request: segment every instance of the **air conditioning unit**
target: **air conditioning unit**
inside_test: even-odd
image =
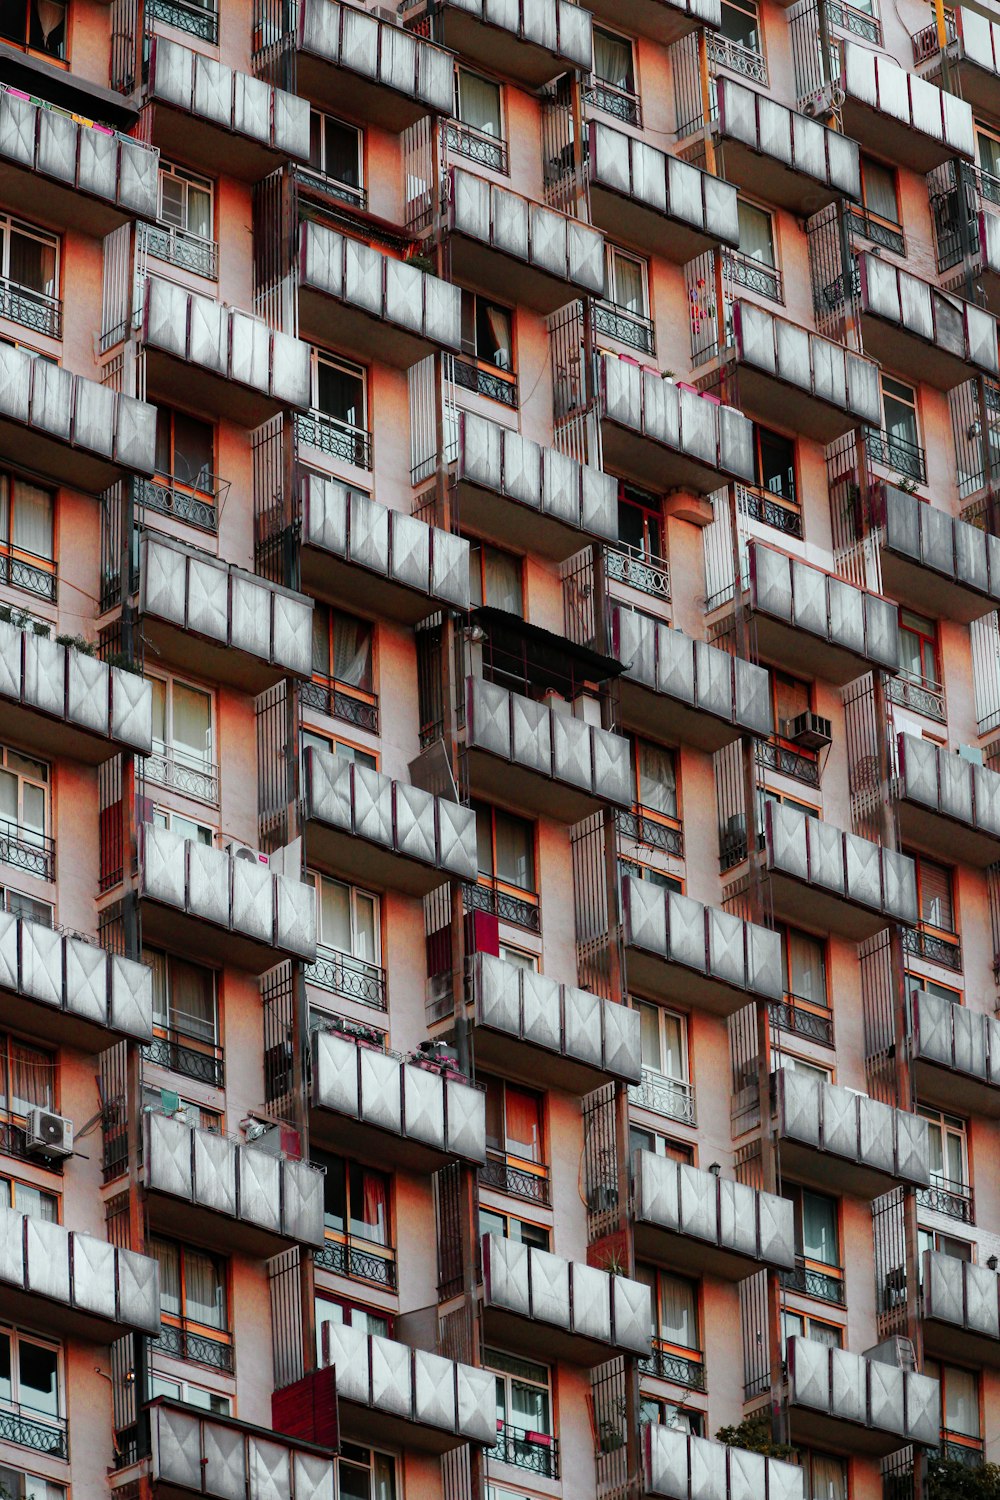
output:
[[[783,728],[783,736],[802,748],[816,750],[829,746],[832,742],[832,730],[831,721],[810,711],[805,711],[793,719],[784,721]]]
[[[269,867],[270,862],[269,855],[237,841],[230,841],[225,847],[227,852],[235,858],[253,862],[265,868]]]
[[[379,4],[372,6],[370,13],[378,19],[384,22],[398,26],[401,26],[401,20],[397,12],[389,6]]]
[[[41,1107],[35,1106],[28,1110],[26,1125],[26,1148],[29,1152],[50,1157],[68,1157],[73,1155],[73,1124],[71,1120]]]

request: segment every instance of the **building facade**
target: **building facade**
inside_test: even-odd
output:
[[[434,0],[8,0],[0,24],[0,1488],[8,1500],[182,1500],[945,1500],[1000,1456],[1000,615],[1000,9],[867,0]]]

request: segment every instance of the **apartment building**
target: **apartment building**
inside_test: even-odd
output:
[[[874,0],[441,0],[8,0],[0,9],[0,1497],[22,1500],[765,1500],[947,1500],[1000,1460],[1000,510],[1000,9]]]

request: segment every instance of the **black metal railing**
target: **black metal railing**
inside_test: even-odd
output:
[[[615,816],[617,832],[623,837],[678,858],[683,857],[684,842],[682,828],[667,824],[649,815],[648,811],[640,806],[628,812],[618,811]]]
[[[368,210],[368,193],[364,187],[346,184],[313,167],[295,166],[292,170],[292,175],[296,184],[306,193],[312,192],[336,198],[349,205],[362,211]]]
[[[370,471],[372,464],[372,436],[369,431],[349,424],[323,412],[312,410],[307,413],[300,413],[295,416],[295,430],[298,441],[316,448],[325,454],[338,458],[359,468]]]
[[[489,134],[456,119],[451,119],[444,124],[444,142],[447,150],[499,174],[507,175],[509,171],[508,146],[506,140]]]
[[[857,207],[852,207],[848,213],[848,225],[852,235],[858,235],[867,241],[900,256],[906,256],[906,244],[905,235],[901,227],[895,227]]]
[[[906,438],[866,426],[863,430],[866,449],[870,461],[916,483],[924,483],[926,479],[926,454],[922,447]]]
[[[845,1291],[842,1271],[839,1276],[821,1271],[812,1266],[806,1265],[802,1257],[797,1257],[795,1269],[786,1269],[779,1272],[781,1283],[785,1289],[840,1305],[845,1305]]]
[[[982,1440],[968,1437],[942,1429],[940,1445],[929,1453],[929,1459],[932,1465],[935,1458],[970,1469],[978,1469],[984,1465],[984,1445]]]
[[[635,313],[622,306],[603,300],[593,302],[593,322],[595,332],[624,344],[640,352],[652,355],[655,350],[655,332],[651,319],[644,315]]]
[[[639,1369],[644,1374],[698,1391],[706,1391],[706,1374],[704,1362],[700,1354],[693,1352],[692,1356],[683,1356],[666,1347],[660,1340],[653,1339],[651,1355],[639,1359]]]
[[[32,874],[50,882],[54,879],[55,863],[55,842],[51,837],[6,819],[0,819],[0,864]]]
[[[629,1103],[679,1122],[691,1125],[696,1123],[695,1093],[693,1085],[689,1082],[670,1078],[652,1069],[643,1067],[641,1082],[628,1086]]]
[[[765,489],[737,484],[737,494],[740,511],[749,518],[768,526],[784,535],[800,539],[804,536],[801,511],[797,505],[779,499]]]
[[[488,1153],[486,1163],[478,1169],[479,1182],[481,1186],[535,1203],[546,1205],[551,1201],[549,1167],[539,1166],[533,1170],[509,1160],[506,1156]]]
[[[455,357],[451,360],[452,376],[455,386],[496,401],[513,409],[518,407],[518,384],[515,377],[503,375],[477,363]]]
[[[342,1239],[328,1239],[323,1248],[314,1252],[314,1263],[317,1268],[352,1279],[359,1280],[390,1290],[395,1290],[397,1285],[397,1269],[395,1251],[390,1247],[380,1245],[379,1250],[373,1250],[368,1242],[349,1237]]]
[[[876,17],[840,0],[827,0],[827,18],[829,25],[844,31],[849,35],[856,36],[877,47],[882,46],[882,30],[880,22]]]
[[[968,1224],[975,1223],[973,1190],[969,1184],[951,1179],[938,1174],[932,1174],[935,1179],[930,1186],[917,1189],[917,1201],[920,1206]]]
[[[213,281],[218,279],[218,243],[171,225],[159,223],[144,226],[145,247],[147,255]]]
[[[187,797],[213,805],[217,804],[219,796],[219,768],[209,761],[195,766],[178,757],[172,749],[153,749],[142,765],[146,782],[171,789]]]
[[[667,560],[622,542],[606,548],[605,557],[607,575],[609,579],[647,594],[667,604],[670,600],[670,588],[669,565]]]
[[[583,92],[584,102],[592,108],[633,126],[641,127],[642,121],[641,103],[638,94],[613,84],[592,74],[589,81],[584,86]]]
[[[927,961],[960,973],[963,968],[962,946],[957,936],[951,939],[936,932],[918,928],[903,928],[903,945],[905,951]]]
[[[318,947],[315,961],[305,966],[304,975],[307,982],[344,998],[348,998],[381,1011],[387,1010],[385,969],[379,966],[333,949]]]
[[[323,714],[376,734],[379,732],[379,706],[377,698],[373,699],[357,697],[347,685],[339,684],[334,680],[318,681],[314,679],[300,684],[300,703]]]
[[[54,602],[57,594],[57,578],[53,561],[31,553],[6,541],[0,541],[0,583],[32,594],[37,597]]]
[[[557,1439],[549,1435],[514,1427],[506,1423],[498,1422],[497,1440],[493,1448],[486,1450],[486,1458],[508,1464],[539,1476],[554,1479],[559,1477],[559,1448]]]
[[[36,1153],[28,1150],[26,1132],[24,1127],[11,1121],[0,1121],[0,1155],[37,1163],[39,1158]],[[59,1159],[51,1158],[45,1161],[46,1170],[62,1174],[64,1165]]]
[[[68,1432],[66,1420],[43,1416],[34,1412],[30,1406],[14,1404],[0,1408],[0,1441],[6,1442],[63,1460],[68,1459]]]
[[[134,481],[133,502],[136,507],[142,507],[167,516],[212,534],[217,534],[219,512],[230,487],[230,481],[206,473],[202,476],[197,488],[182,487],[172,476],[158,476],[151,479],[138,479]]]
[[[758,765],[817,789],[820,785],[820,771],[817,757],[775,740],[756,742],[756,756]]]
[[[912,679],[904,674],[887,678],[887,695],[890,701],[941,723],[945,723],[947,718],[944,689],[942,685],[929,680],[919,681]]]
[[[734,250],[727,249],[724,253],[724,276],[732,283],[778,303],[784,303],[783,283],[780,270]]]
[[[183,1321],[162,1324],[159,1338],[151,1342],[151,1348],[161,1353],[202,1365],[224,1372],[231,1373],[234,1367],[234,1350],[231,1342],[217,1339],[194,1330]]]
[[[57,339],[62,337],[63,304],[60,299],[35,290],[8,278],[0,278],[0,316],[38,333]]]
[[[819,1010],[810,1002],[805,1002],[788,992],[781,1001],[771,1001],[769,1007],[771,1023],[780,1029],[825,1046],[834,1046],[834,1029],[833,1012],[829,1010]]]
[[[480,883],[474,886],[466,885],[464,889],[464,900],[467,908],[486,912],[502,921],[521,926],[533,932],[540,932],[540,909],[538,905],[487,885]]]
[[[719,33],[706,33],[709,57],[714,63],[727,69],[764,87],[768,87],[768,73],[767,62],[761,50],[749,48]]]
[[[142,1048],[142,1057],[155,1065],[215,1088],[224,1087],[224,1052],[222,1048],[211,1044],[198,1045],[175,1029],[164,1029]]]
[[[185,0],[152,0],[151,18],[192,35],[212,45],[217,45],[219,35],[217,11]]]

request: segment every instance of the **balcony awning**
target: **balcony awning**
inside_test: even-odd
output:
[[[482,606],[472,611],[471,624],[482,628],[494,653],[519,660],[533,687],[564,691],[567,681],[601,683],[622,673],[624,665],[618,660],[571,641],[566,637],[525,621],[519,616],[492,606]]]

